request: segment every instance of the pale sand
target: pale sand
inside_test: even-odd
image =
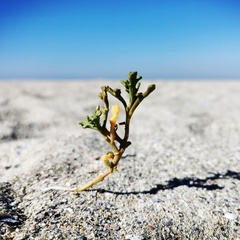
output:
[[[41,191],[52,186],[60,186],[75,187],[87,182],[104,170],[103,162],[96,160],[109,149],[102,137],[92,130],[84,130],[77,123],[90,115],[95,107],[102,102],[97,96],[102,85],[109,85],[113,87],[121,87],[119,82],[97,81],[80,81],[78,82],[0,82],[0,239],[155,239],[240,239],[240,82],[170,82],[156,81],[157,90],[143,101],[137,110],[132,122],[130,137],[132,144],[128,149],[124,159],[119,164],[118,171],[99,184],[77,196],[72,195],[65,191]],[[151,82],[142,80],[142,91]]]

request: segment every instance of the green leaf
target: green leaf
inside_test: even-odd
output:
[[[101,130],[101,125],[100,120],[102,113],[102,111],[99,106],[94,110],[94,111],[92,116],[87,116],[85,120],[85,121],[80,122],[80,125],[84,128],[88,128],[99,131]]]
[[[125,91],[129,94],[130,102],[131,105],[134,104],[134,103],[136,99],[136,95],[140,87],[140,82],[139,82],[142,78],[141,76],[137,77],[137,72],[130,72],[128,76],[128,80],[122,80],[121,82],[125,88]]]

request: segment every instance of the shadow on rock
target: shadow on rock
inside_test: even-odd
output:
[[[208,181],[212,181],[220,179],[235,179],[240,180],[240,173],[228,170],[225,174],[217,173],[216,173],[211,176],[207,177],[203,179],[199,178],[192,178],[188,177],[180,179],[181,178],[174,178],[170,180],[165,184],[156,184],[156,187],[153,188],[149,190],[143,191],[123,192],[119,192],[101,189],[96,190],[102,193],[106,192],[108,193],[112,193],[118,195],[129,195],[134,194],[132,195],[143,194],[156,194],[160,191],[169,190],[182,186],[186,186],[190,188],[194,188],[192,187],[198,188],[205,189],[209,191],[218,190],[220,190],[224,188],[224,186],[220,186],[217,184],[207,184]]]

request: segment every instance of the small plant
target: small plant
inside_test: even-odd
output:
[[[137,72],[130,72],[128,76],[128,80],[122,80],[121,82],[125,88],[125,90],[129,96],[128,104],[124,99],[121,94],[121,89],[113,89],[108,86],[101,87],[101,91],[99,94],[99,96],[103,102],[103,106],[97,106],[92,115],[86,117],[85,121],[80,122],[80,125],[84,128],[89,128],[98,131],[104,138],[109,145],[110,145],[111,151],[107,152],[101,159],[108,168],[106,172],[98,176],[94,180],[83,186],[77,188],[55,187],[51,187],[44,190],[69,190],[76,194],[89,188],[103,180],[110,174],[117,170],[117,166],[122,156],[126,149],[131,143],[128,139],[129,137],[130,123],[134,112],[138,106],[149,94],[155,90],[156,86],[153,84],[148,86],[147,90],[143,93],[138,91],[140,87],[140,81],[142,78],[141,76],[137,77]],[[110,94],[114,97],[120,101],[124,108],[125,112],[125,121],[117,124],[117,120],[120,110],[120,105],[111,105],[111,111],[110,126],[108,130],[107,126],[108,122],[109,106],[108,94]],[[117,132],[119,125],[124,125],[124,136],[120,137]]]
[[[81,187],[74,189],[74,192],[77,193],[83,191],[104,180],[105,177],[117,170],[117,166],[123,154],[127,147],[132,143],[128,141],[129,136],[130,124],[134,112],[143,99],[147,97],[153,90],[154,92],[156,86],[154,84],[150,85],[144,93],[138,92],[140,85],[141,76],[137,77],[137,72],[130,72],[128,76],[128,80],[122,80],[121,82],[129,96],[129,102],[127,103],[121,94],[121,89],[113,89],[108,86],[103,86],[99,95],[104,104],[103,106],[98,106],[94,111],[92,116],[87,116],[85,120],[79,123],[84,128],[89,128],[98,131],[104,138],[111,148],[111,151],[107,152],[101,159],[108,168],[108,170],[87,184]],[[125,122],[117,123],[117,119],[120,111],[120,105],[113,105],[111,108],[110,129],[108,130],[107,126],[107,122],[109,111],[109,105],[108,94],[110,94],[114,97],[120,101],[124,108],[125,112]],[[117,134],[118,125],[124,125],[124,135],[122,138]]]

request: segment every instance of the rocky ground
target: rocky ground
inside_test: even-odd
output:
[[[95,81],[80,81],[78,82],[0,82],[0,239],[49,239],[127,239],[132,240],[155,239],[240,239],[240,98],[240,82],[172,82],[156,81],[157,88],[155,92],[142,102],[132,121],[130,139],[132,143],[119,164],[118,170],[101,183],[78,195],[74,195],[66,191],[52,190],[46,191],[48,187],[57,186],[75,187],[87,182],[106,169],[99,158],[109,150],[105,142],[97,132],[82,129],[77,123],[82,120],[101,102],[97,95],[101,86],[108,84],[114,87],[120,87],[119,82]],[[143,91],[150,82],[143,80]]]

